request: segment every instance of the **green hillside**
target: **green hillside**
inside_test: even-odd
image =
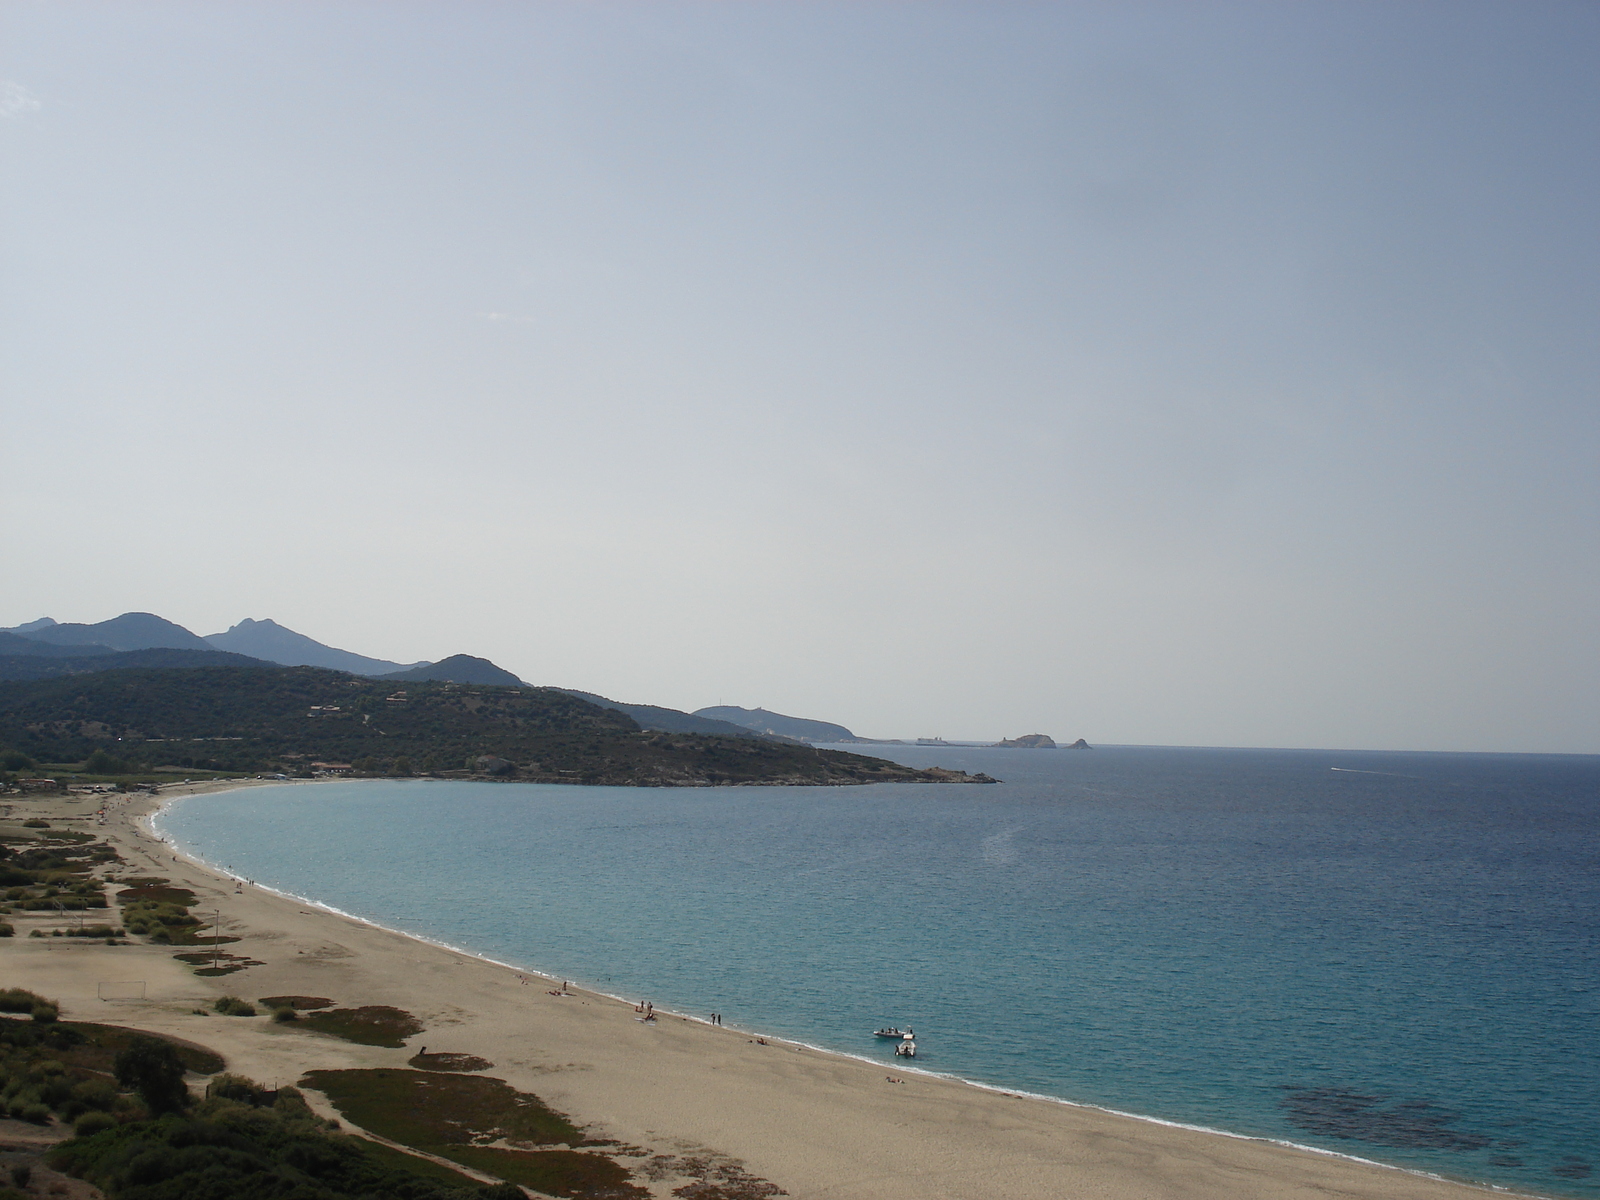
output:
[[[0,683],[0,748],[18,751],[39,762],[78,763],[94,757],[96,774],[111,775],[166,765],[200,771],[307,773],[315,761],[351,763],[363,774],[482,775],[545,782],[679,786],[730,783],[840,783],[966,779],[957,773],[920,771],[878,759],[748,738],[643,731],[629,716],[553,689],[369,680],[319,668],[216,667],[181,670],[120,670],[34,681]]]

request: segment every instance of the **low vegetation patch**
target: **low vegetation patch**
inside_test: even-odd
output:
[[[409,1070],[314,1070],[301,1082],[323,1093],[348,1120],[380,1136],[535,1189],[549,1195],[600,1200],[648,1197],[648,1192],[628,1182],[630,1172],[606,1156],[571,1149],[586,1144],[582,1131],[536,1096],[516,1091],[500,1079]],[[538,1150],[539,1146],[563,1148]]]
[[[485,1059],[468,1054],[443,1052],[441,1053],[419,1053],[408,1060],[410,1065],[419,1069],[443,1072],[473,1072],[491,1069],[495,1064]]]
[[[360,1144],[365,1153],[375,1161],[387,1166],[391,1169],[411,1172],[453,1188],[472,1189],[471,1195],[485,1190],[481,1181],[435,1161],[382,1143],[363,1139]],[[526,1200],[520,1194],[510,1200]]]
[[[335,1036],[360,1044],[391,1048],[403,1048],[405,1039],[422,1031],[423,1025],[415,1016],[403,1010],[387,1006],[363,1006],[314,1012],[300,1021],[303,1027]]]
[[[318,1070],[307,1075],[304,1082],[325,1094],[353,1122],[384,1137],[429,1150],[441,1145],[464,1145],[502,1140],[527,1145],[581,1145],[585,1141],[582,1131],[535,1096],[518,1092],[502,1080],[478,1076],[452,1075],[401,1069]]]
[[[0,1045],[48,1051],[50,1057],[70,1067],[105,1073],[111,1072],[117,1055],[138,1039],[155,1037],[132,1029],[95,1023],[55,1021],[42,1024],[34,1021],[0,1018]],[[221,1056],[204,1047],[170,1038],[153,1038],[172,1046],[187,1071],[208,1075],[224,1070],[225,1062]]]
[[[116,899],[123,907],[123,926],[129,933],[147,937],[151,943],[180,946],[218,946],[239,941],[237,936],[223,935],[189,911],[197,902],[194,892],[186,888],[169,886],[169,881],[158,877],[124,881],[129,885],[116,893]],[[225,974],[248,965],[260,965],[252,961],[212,973]]]
[[[252,966],[265,965],[261,961],[225,952],[211,951],[178,953],[174,958],[194,966],[196,975],[204,977],[218,977],[227,975]]]
[[[314,1115],[293,1087],[272,1091],[242,1077],[216,1074],[198,1101],[185,1084],[186,1069],[220,1072],[223,1060],[209,1051],[117,1027],[0,1019],[0,1114],[42,1125],[54,1119],[72,1126],[76,1136],[50,1150],[45,1160],[55,1168],[93,1183],[113,1200],[387,1200],[523,1200],[523,1192],[507,1184],[488,1186],[448,1168],[362,1139],[339,1134]],[[12,1182],[26,1189],[34,1156],[8,1154]],[[32,994],[9,988],[2,994],[14,1007]],[[25,1199],[35,1193],[0,1188],[0,1200]]]
[[[255,1007],[246,1001],[233,996],[224,996],[217,999],[212,1006],[214,1011],[222,1015],[250,1017],[257,1015],[257,1011]]]
[[[267,1007],[276,1009],[287,1008],[299,1011],[306,1011],[331,1008],[335,1002],[329,998],[298,995],[283,995],[259,998],[259,1003]]]
[[[641,1170],[648,1178],[659,1180],[688,1177],[689,1182],[673,1189],[673,1195],[688,1200],[769,1200],[773,1197],[789,1195],[786,1191],[769,1181],[750,1174],[739,1160],[709,1153],[701,1153],[682,1156],[658,1155],[651,1157]]]
[[[218,1071],[224,1066],[222,1058],[202,1048],[139,1034],[131,1030],[89,1023],[45,1022],[0,1017],[0,1111],[15,1118],[44,1124],[52,1115],[64,1123],[111,1124],[148,1117],[152,1105],[139,1085],[144,1080],[136,1061],[130,1069],[129,1060],[152,1053],[168,1065],[169,1086],[174,1075],[180,1086],[185,1070]]]
[[[508,1185],[485,1186],[452,1171],[348,1135],[334,1133],[310,1111],[294,1088],[270,1092],[246,1080],[234,1079],[220,1092],[160,1118],[112,1126],[62,1144],[48,1158],[54,1167],[95,1184],[115,1200],[190,1200],[223,1196],[244,1200],[348,1200],[382,1197],[386,1200],[522,1200],[522,1192]]]
[[[457,1147],[441,1153],[464,1165],[552,1196],[584,1198],[588,1200],[648,1200],[649,1191],[630,1182],[628,1170],[611,1159],[599,1154],[567,1150],[525,1151],[487,1147]]]
[[[184,907],[192,906],[196,901],[196,895],[192,890],[177,887],[165,886],[166,880],[145,882],[139,880],[137,885],[124,888],[116,894],[117,900],[123,904],[144,903],[166,903]]]

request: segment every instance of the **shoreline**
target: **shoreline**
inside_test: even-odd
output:
[[[1459,1200],[1482,1195],[1528,1195],[1317,1147],[1150,1117],[909,1067],[895,1087],[879,1061],[661,1009],[659,1026],[633,1020],[633,1002],[582,985],[561,999],[517,980],[556,981],[557,977],[356,917],[315,900],[249,884],[168,842],[154,824],[168,804],[188,796],[287,784],[280,780],[174,786],[166,795],[129,798],[108,809],[103,832],[126,857],[122,874],[143,874],[141,864],[215,899],[196,908],[222,907],[224,931],[243,938],[229,949],[265,961],[236,976],[203,980],[172,961],[169,947],[102,948],[99,953],[141,959],[158,995],[141,1002],[99,1001],[87,969],[90,947],[12,945],[57,979],[35,988],[30,971],[16,982],[60,997],[71,1018],[140,1025],[212,1046],[229,1059],[229,1068],[265,1081],[292,1082],[314,1066],[400,1066],[413,1051],[358,1046],[245,1019],[195,1017],[191,998],[282,993],[330,995],[340,1007],[385,1002],[418,1013],[427,1031],[408,1040],[477,1053],[499,1064],[486,1072],[539,1095],[596,1134],[666,1154],[708,1153],[737,1162],[795,1196],[1029,1200],[1082,1192],[1113,1198],[1339,1196],[1377,1200]],[[105,1003],[137,1004],[139,1015],[103,1012]]]

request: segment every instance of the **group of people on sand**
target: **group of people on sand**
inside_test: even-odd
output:
[[[710,1023],[714,1026],[722,1026],[722,1018],[720,1013],[712,1013],[710,1016]]]
[[[655,1019],[653,1009],[653,1002],[641,1001],[639,1005],[635,1007],[635,1012],[643,1014],[641,1020],[652,1023]]]

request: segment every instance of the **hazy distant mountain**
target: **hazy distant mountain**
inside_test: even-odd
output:
[[[216,649],[229,651],[288,666],[315,666],[369,676],[382,676],[428,666],[426,661],[407,664],[372,658],[326,645],[278,624],[271,619],[257,620],[247,618],[222,633],[207,635],[203,640]]]
[[[749,710],[734,706],[714,706],[695,710],[694,716],[724,721],[749,729],[810,742],[847,742],[860,740],[846,727],[831,723],[787,716],[762,709]]]
[[[723,721],[658,706],[620,703],[592,693],[571,689],[555,689],[603,707],[618,710],[630,716],[644,729],[668,732],[714,734],[725,736],[741,736],[762,735],[760,731]]]
[[[100,645],[80,646],[63,646],[40,641],[35,638],[23,636],[7,631],[0,631],[0,655],[46,657],[73,656],[81,657],[90,655],[117,653],[109,647]]]
[[[7,643],[0,641],[0,681],[36,680],[63,676],[94,674],[117,669],[184,669],[221,666],[275,668],[277,664],[208,648],[204,650],[161,648],[152,648],[123,652],[93,648],[51,647],[66,653],[34,653],[12,654]],[[72,653],[76,649],[86,650],[90,653]]]
[[[406,681],[438,681],[484,685],[529,686],[516,676],[485,659],[462,654],[452,656],[435,663],[426,663],[408,670],[378,676],[381,680]]]
[[[14,627],[10,627],[0,631],[17,634],[27,634],[37,630],[56,625],[57,623],[53,618],[45,617]]]
[[[29,627],[18,627],[9,631],[15,633],[27,630],[22,635],[44,643],[82,647],[98,645],[121,651],[155,648],[173,648],[209,651],[214,649],[203,639],[181,626],[150,613],[130,612],[95,624],[31,622]]]

